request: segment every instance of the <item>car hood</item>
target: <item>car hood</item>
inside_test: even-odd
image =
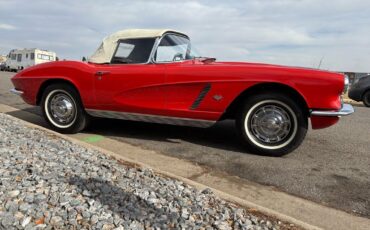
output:
[[[292,66],[288,66],[273,64],[257,63],[247,62],[215,62],[211,64],[218,65],[234,67],[238,67],[243,68],[243,67],[248,68],[259,68],[268,69],[285,70],[289,70],[303,72],[310,71],[308,72],[325,73],[332,73],[337,74],[337,73],[329,71],[305,67]]]

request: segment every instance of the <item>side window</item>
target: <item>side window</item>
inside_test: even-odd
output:
[[[43,60],[52,60],[52,56],[44,54],[37,54],[37,58]]]
[[[117,50],[115,57],[127,58],[132,52],[135,47],[135,45],[127,43],[120,43],[120,44]]]
[[[26,59],[28,59],[28,55],[29,56],[27,52],[26,54]]]
[[[17,55],[15,54],[11,54],[11,60],[16,60]]]
[[[190,42],[187,38],[180,36],[171,34],[167,34],[169,35],[166,35],[162,38],[160,43],[155,54],[155,61],[158,62],[167,62],[180,61],[185,59],[189,59],[190,46]]]
[[[30,59],[33,60],[35,59],[35,53],[31,53],[30,55]]]
[[[17,57],[17,62],[21,62],[22,60],[22,54],[18,54]]]
[[[119,41],[119,43],[115,53],[112,59],[111,63],[118,64],[123,64],[134,63],[132,64],[144,63],[148,62],[155,40],[154,38],[144,38],[140,39],[131,39],[123,40]]]

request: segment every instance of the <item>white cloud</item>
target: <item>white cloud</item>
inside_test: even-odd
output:
[[[16,28],[16,27],[9,24],[6,24],[0,23],[0,30],[15,30]]]
[[[316,0],[281,0],[267,1],[257,0],[235,1],[196,0],[184,1],[107,1],[91,0],[88,4],[81,0],[52,1],[42,0],[27,1],[15,0],[12,1],[3,1],[0,10],[0,21],[6,23],[1,25],[11,25],[18,30],[4,30],[0,32],[0,53],[6,53],[14,47],[3,48],[5,43],[20,47],[37,46],[41,48],[55,50],[61,58],[68,58],[79,59],[83,56],[88,56],[94,51],[104,36],[121,29],[130,28],[171,28],[184,31],[189,34],[198,49],[206,56],[214,56],[221,60],[264,62],[297,66],[316,67],[323,56],[322,68],[333,70],[360,71],[370,72],[370,32],[368,28],[370,24],[370,14],[363,9],[370,9],[370,1],[364,0],[330,0],[326,1]],[[11,13],[16,10],[17,14]],[[22,8],[17,7],[21,4]]]

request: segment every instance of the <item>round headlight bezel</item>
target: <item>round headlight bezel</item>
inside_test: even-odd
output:
[[[344,81],[343,94],[346,94],[348,92],[349,84],[349,79],[348,75],[344,75]]]

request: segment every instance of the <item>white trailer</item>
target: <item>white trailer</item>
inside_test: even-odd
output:
[[[8,58],[4,55],[0,55],[0,63],[5,62],[7,59]]]
[[[34,48],[32,49],[23,49],[11,50],[7,57],[6,64],[6,69],[9,71],[15,71],[22,70],[26,68],[37,64],[54,61],[56,60],[56,53],[50,51]]]

